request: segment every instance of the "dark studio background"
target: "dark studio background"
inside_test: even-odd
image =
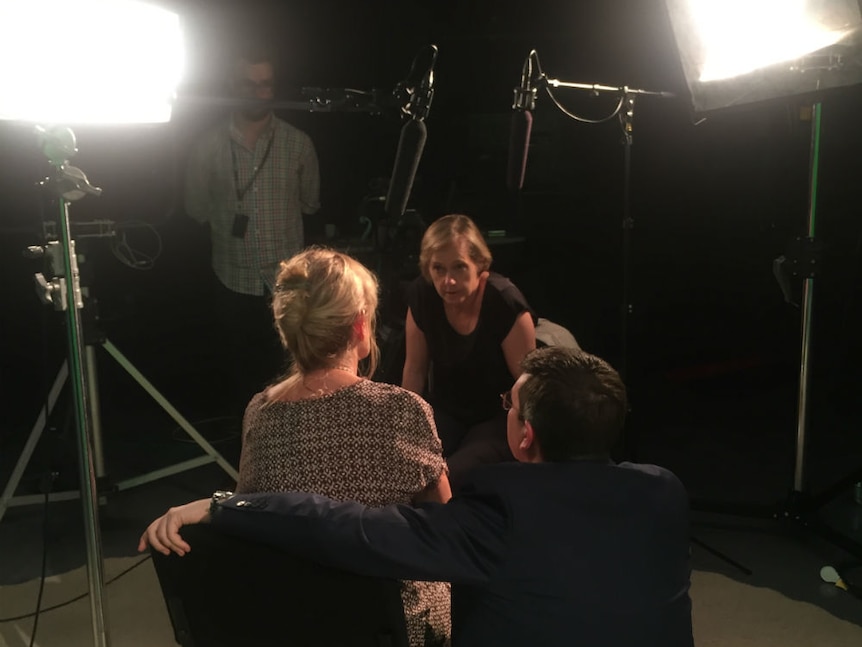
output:
[[[795,236],[806,234],[810,132],[806,100],[792,98],[714,115],[696,126],[661,0],[606,0],[587,2],[461,0],[457,2],[300,0],[240,2],[179,0],[172,5],[185,17],[190,57],[188,79],[172,123],[158,127],[76,127],[80,152],[73,160],[105,194],[71,204],[72,222],[113,219],[133,249],[155,254],[158,235],[163,247],[151,270],[132,269],[115,259],[108,238],[78,239],[106,335],[177,408],[232,455],[238,421],[208,423],[220,412],[211,395],[224,374],[215,361],[207,287],[209,272],[208,237],[182,213],[181,183],[188,144],[223,112],[201,98],[221,91],[219,76],[235,36],[255,29],[279,44],[281,98],[299,98],[300,87],[390,89],[407,74],[413,55],[430,42],[439,48],[426,146],[410,203],[426,223],[445,213],[465,212],[486,229],[505,229],[524,241],[493,247],[497,269],[513,278],[540,314],[571,329],[583,348],[620,365],[624,164],[621,128],[616,119],[601,125],[575,124],[539,94],[523,193],[515,198],[506,192],[505,181],[511,100],[527,52],[537,48],[545,73],[556,79],[676,92],[677,99],[639,98],[635,110],[631,173],[631,302],[626,363],[632,401],[630,443],[639,459],[665,465],[679,474],[695,498],[743,504],[779,504],[791,489],[796,436],[801,314],[784,300],[771,268]],[[817,235],[826,248],[816,281],[807,454],[807,491],[820,492],[862,465],[862,431],[858,409],[860,380],[859,244],[862,239],[857,153],[862,128],[857,120],[862,92],[858,86],[831,94],[824,102]],[[34,183],[47,173],[47,164],[29,127],[3,122],[0,126],[0,378],[0,467],[5,477],[12,469],[66,350],[61,315],[39,302],[32,280],[41,263],[22,257],[24,247],[40,244],[41,221],[54,219],[53,207],[42,208]],[[336,224],[343,237],[356,237],[363,230],[357,216],[363,199],[391,173],[401,122],[392,114],[284,112],[279,114],[312,135],[320,158],[323,208],[311,228],[319,236],[324,222]],[[99,354],[100,388],[110,471],[117,478],[153,469],[176,453],[197,454],[158,410],[105,354]],[[70,412],[62,404],[52,417],[50,433],[22,481],[21,491],[36,490],[45,464],[73,485],[76,471]],[[614,99],[561,90],[557,95],[569,109],[597,119],[613,110]],[[859,514],[832,520],[843,533],[859,537]],[[837,506],[850,503],[850,487],[836,491]],[[412,259],[398,258],[404,276],[416,271]]]

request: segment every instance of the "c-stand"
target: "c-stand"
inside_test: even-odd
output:
[[[101,190],[91,185],[81,170],[68,164],[67,159],[77,152],[74,134],[68,128],[42,132],[44,151],[52,165],[52,175],[42,183],[58,196],[60,209],[59,239],[48,241],[44,247],[29,248],[31,254],[47,259],[48,274],[36,273],[35,278],[40,299],[66,315],[68,356],[61,366],[48,394],[46,405],[40,412],[0,499],[0,520],[10,505],[21,505],[45,502],[45,496],[18,497],[14,495],[65,383],[69,382],[74,406],[79,467],[79,491],[50,494],[48,500],[81,498],[85,522],[87,566],[93,635],[96,646],[105,647],[108,643],[103,594],[104,580],[98,510],[100,499],[98,479],[104,479],[104,458],[102,449],[95,348],[101,345],[206,452],[207,456],[166,468],[116,484],[115,490],[125,489],[215,461],[235,480],[238,472],[201,436],[108,339],[101,335],[85,337],[82,314],[85,304],[85,290],[81,289],[79,265],[69,217],[69,203],[89,195],[101,195]]]
[[[82,498],[85,506],[85,517],[88,522],[88,562],[91,572],[91,591],[99,590],[102,579],[97,510],[100,494],[127,489],[216,461],[235,480],[239,473],[214,448],[109,340],[99,328],[94,298],[88,286],[81,287],[78,255],[68,219],[68,203],[88,195],[99,195],[102,191],[91,186],[82,171],[66,164],[66,158],[76,151],[72,132],[46,133],[45,151],[55,168],[55,175],[42,183],[59,195],[62,211],[58,239],[50,240],[43,246],[29,247],[28,256],[44,258],[47,271],[35,274],[37,293],[43,302],[66,314],[69,340],[69,356],[62,364],[47,395],[46,403],[38,415],[0,499],[0,520],[9,506],[37,504],[46,501],[43,495],[15,496],[16,491],[65,384],[70,382],[76,413],[80,467],[80,491],[50,493],[47,499],[55,501]],[[206,455],[112,484],[106,482],[96,355],[98,347],[103,348],[161,407],[204,451]],[[108,220],[87,224],[87,231],[81,231],[81,237],[111,237],[115,235],[114,224]],[[104,622],[101,618],[101,594],[93,595],[96,636],[104,634]],[[57,238],[56,232],[46,227],[46,238]]]
[[[773,506],[739,505],[699,500],[692,501],[692,509],[755,518],[771,518],[779,522],[791,521],[840,547],[857,558],[862,558],[862,544],[841,534],[823,521],[818,511],[838,494],[862,479],[862,468],[856,470],[817,496],[809,495],[806,486],[806,468],[807,434],[809,418],[808,406],[811,372],[810,354],[813,326],[814,283],[821,265],[821,247],[815,236],[820,149],[822,104],[816,103],[812,107],[809,177],[809,199],[805,237],[797,237],[785,256],[776,260],[773,267],[787,301],[791,303],[790,277],[802,280],[802,295],[800,307],[802,312],[800,362],[795,457],[792,489],[785,500]]]

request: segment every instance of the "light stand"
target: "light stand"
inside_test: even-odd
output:
[[[153,398],[204,451],[206,455],[119,482],[111,486],[111,490],[120,491],[214,462],[236,481],[239,473],[219,453],[166,399],[107,338],[87,339],[80,312],[86,307],[85,290],[81,288],[79,265],[69,219],[69,203],[89,195],[101,195],[101,189],[91,186],[82,170],[68,164],[68,158],[77,152],[74,133],[69,129],[39,130],[44,143],[44,149],[54,173],[42,183],[58,196],[61,208],[59,240],[49,242],[44,248],[30,248],[31,255],[46,255],[55,276],[47,278],[39,272],[35,277],[42,300],[65,312],[68,343],[68,358],[60,367],[47,397],[47,403],[38,416],[0,499],[0,520],[9,506],[35,504],[45,501],[41,495],[14,497],[17,488],[66,381],[70,383],[74,406],[79,463],[80,491],[49,494],[48,500],[55,501],[81,498],[85,521],[88,577],[95,644],[99,647],[107,646],[107,637],[103,597],[104,578],[98,512],[100,496],[98,482],[106,476],[103,447],[95,348],[100,346]],[[112,226],[102,221],[98,235],[112,236]]]
[[[67,129],[46,140],[44,151],[54,170],[54,177],[47,180],[59,195],[60,215],[62,270],[52,292],[59,292],[60,302],[61,309],[65,312],[68,348],[68,369],[74,403],[79,461],[79,476],[85,525],[88,579],[94,644],[100,647],[108,644],[103,595],[104,577],[98,517],[98,497],[92,453],[93,445],[90,404],[86,385],[82,325],[79,309],[83,307],[74,244],[71,238],[68,206],[70,201],[79,199],[88,194],[99,196],[102,190],[90,185],[85,175],[78,168],[67,166],[67,159],[76,152],[74,133]]]
[[[812,103],[807,225],[806,236],[796,238],[795,276],[803,278],[800,362],[794,471],[792,487],[785,501],[772,508],[774,519],[787,519],[812,528],[849,552],[862,556],[862,545],[827,527],[817,513],[825,496],[809,497],[805,482],[811,349],[815,277],[819,267],[819,245],[815,238],[822,108],[821,101],[825,92],[858,84],[862,78],[862,9],[857,0],[823,0],[819,2],[761,4],[760,9],[771,10],[737,16],[727,5],[700,0],[664,0],[694,112],[700,115],[798,95],[807,97]],[[763,506],[745,506],[695,501],[691,507],[701,510],[755,516],[763,515]],[[753,22],[738,30],[727,27],[747,20]],[[861,471],[848,478],[859,480]],[[786,284],[777,272],[783,290]],[[852,483],[846,479],[835,486]]]
[[[801,241],[804,252],[796,264],[802,267],[796,272],[803,277],[800,364],[795,458],[793,484],[785,509],[780,513],[806,526],[814,527],[817,531],[858,558],[862,558],[862,545],[832,530],[818,518],[817,511],[840,491],[859,481],[862,476],[862,469],[857,470],[839,481],[816,497],[809,496],[806,486],[805,477],[808,423],[808,399],[810,384],[810,358],[813,324],[815,278],[819,269],[819,248],[816,237],[816,213],[819,171],[822,104],[818,102],[812,105],[809,181],[809,201],[806,226],[808,235]]]
[[[806,219],[806,235],[796,240],[796,255],[792,260],[794,277],[802,279],[799,372],[793,479],[791,488],[785,500],[775,505],[743,505],[697,499],[692,500],[692,508],[701,511],[753,517],[769,517],[778,521],[790,521],[815,532],[858,558],[862,558],[862,544],[839,533],[823,522],[818,514],[819,509],[839,493],[862,478],[862,470],[857,470],[836,482],[833,486],[813,497],[809,494],[806,482],[806,476],[809,417],[809,396],[811,381],[811,347],[813,332],[815,281],[820,265],[820,247],[815,236],[820,157],[822,103],[816,102],[812,105],[811,122],[808,196],[808,207]]]
[[[822,103],[816,102],[812,106],[811,119],[808,200],[805,237],[796,238],[795,252],[790,260],[794,268],[792,272],[795,278],[802,279],[799,372],[793,479],[791,489],[786,499],[773,506],[744,506],[700,500],[692,501],[694,509],[723,513],[768,516],[778,520],[788,520],[814,530],[851,554],[862,557],[862,545],[833,530],[819,519],[818,510],[836,495],[862,478],[862,470],[857,470],[836,482],[833,486],[813,497],[809,494],[806,482],[808,431],[810,419],[808,406],[811,381],[811,347],[813,335],[815,280],[820,268],[820,245],[816,238],[816,231],[822,114]]]
[[[5,28],[0,44],[0,119],[36,123],[163,123],[170,120],[176,87],[183,73],[184,48],[179,15],[139,0],[45,0],[35,3],[29,0],[4,0],[0,5],[0,22]],[[84,173],[66,162],[77,151],[72,130],[55,128],[48,131],[42,130],[44,151],[54,171],[46,183],[59,197],[60,241],[52,248],[57,258],[56,277],[44,281],[45,297],[66,314],[68,358],[48,398],[56,397],[65,371],[70,382],[76,423],[80,485],[86,531],[87,564],[94,645],[104,647],[108,644],[103,595],[104,578],[97,510],[99,504],[94,461],[93,406],[88,390],[87,359],[80,312],[83,302],[77,259],[70,226],[68,203],[102,191],[90,185]],[[28,450],[37,443],[31,434]],[[19,478],[23,468],[20,461],[16,468]]]

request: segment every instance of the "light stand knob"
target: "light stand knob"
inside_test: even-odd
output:
[[[42,149],[51,164],[58,167],[62,165],[77,153],[76,137],[70,128],[57,126],[47,129],[40,126],[36,126],[36,131],[41,143]]]

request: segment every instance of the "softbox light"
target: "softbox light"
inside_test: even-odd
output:
[[[156,123],[169,121],[176,88],[183,72],[183,46],[179,16],[158,6],[130,0],[3,0],[0,4],[0,119],[25,121],[43,124],[61,123],[66,125],[85,124]]]
[[[858,0],[665,0],[667,10],[694,111],[701,113],[796,95],[810,95],[814,97],[827,90],[853,85],[862,81],[862,15]]]

